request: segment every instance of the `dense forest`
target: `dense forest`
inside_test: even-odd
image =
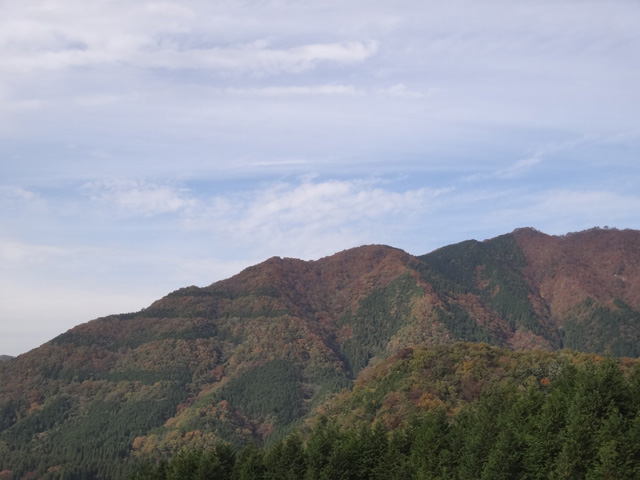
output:
[[[479,479],[496,480],[569,478],[574,479],[640,479],[640,364],[624,365],[619,361],[594,357],[564,357],[536,358],[532,356],[522,362],[513,364],[514,371],[492,379],[475,401],[463,402],[453,409],[444,402],[434,408],[416,410],[393,428],[381,418],[346,427],[322,415],[314,418],[313,426],[295,433],[265,449],[251,444],[237,452],[224,443],[207,450],[185,449],[167,461],[142,464],[132,478],[139,480],[155,480],[218,479],[222,480],[297,479],[405,480],[410,479]],[[415,371],[426,367],[445,370],[458,354],[486,362],[475,374],[488,378],[493,377],[492,365],[507,364],[515,357],[495,350],[477,349],[470,345],[456,345],[443,356],[434,357],[429,351],[408,351],[400,362]],[[383,388],[397,373],[392,369],[366,387]],[[546,371],[551,377],[524,376],[517,369]],[[370,402],[360,399],[366,408]]]

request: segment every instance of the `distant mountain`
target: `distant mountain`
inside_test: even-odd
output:
[[[456,341],[481,342],[512,349],[571,349],[617,356],[640,357],[640,231],[599,229],[553,237],[531,229],[521,229],[484,242],[466,241],[417,257],[388,246],[362,246],[315,261],[273,258],[205,288],[187,287],[171,293],[140,312],[110,316],[79,325],[38,348],[0,366],[0,468],[21,476],[30,471],[39,478],[79,477],[123,478],[136,458],[166,456],[185,445],[207,447],[226,440],[236,446],[281,438],[334,393],[351,386],[363,370],[409,347],[448,344]]]
[[[7,355],[0,355],[0,362],[7,361],[14,357]]]

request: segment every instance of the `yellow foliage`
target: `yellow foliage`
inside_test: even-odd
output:
[[[417,404],[418,408],[425,410],[434,410],[441,407],[445,406],[444,402],[439,398],[428,392],[422,395],[419,400]]]

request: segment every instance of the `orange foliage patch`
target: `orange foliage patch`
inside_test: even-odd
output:
[[[436,396],[432,394],[427,392],[422,395],[416,405],[421,409],[426,410],[435,410],[445,405],[441,399]]]

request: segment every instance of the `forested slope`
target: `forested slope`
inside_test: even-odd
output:
[[[479,344],[454,344],[439,347],[407,349],[368,372],[358,382],[353,391],[342,395],[308,421],[307,427],[270,447],[261,449],[251,446],[237,453],[222,446],[207,451],[187,450],[172,458],[168,464],[144,464],[137,471],[137,479],[187,479],[206,478],[245,480],[266,479],[307,479],[400,480],[415,479],[500,480],[569,478],[574,479],[640,479],[640,363],[636,360],[622,361],[577,353],[515,352]]]
[[[419,257],[385,246],[364,246],[315,261],[274,258],[210,286],[181,288],[139,312],[109,316],[79,325],[37,349],[0,365],[0,470],[13,479],[31,472],[38,478],[123,478],[136,458],[168,458],[183,447],[210,448],[225,440],[238,449],[252,442],[269,445],[283,438],[334,394],[350,388],[363,372],[408,347],[445,345],[457,341],[480,342],[512,349],[552,350],[568,347],[587,352],[636,357],[640,346],[640,232],[596,229],[556,238],[528,228],[482,242],[462,242]],[[400,419],[384,419],[387,428]]]

